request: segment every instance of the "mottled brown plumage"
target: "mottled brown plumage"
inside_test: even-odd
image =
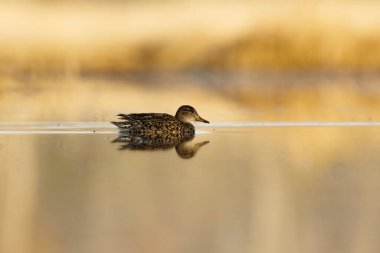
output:
[[[178,138],[188,137],[194,135],[194,126],[188,121],[200,121],[205,123],[209,123],[208,121],[200,117],[194,108],[188,105],[182,105],[177,111],[176,115],[174,116],[164,113],[144,113],[122,114],[116,115],[123,121],[117,122],[110,122],[120,128],[120,134],[132,136],[137,136],[153,138],[173,139],[179,142]]]

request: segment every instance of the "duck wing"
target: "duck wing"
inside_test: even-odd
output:
[[[174,116],[164,113],[135,113],[131,114],[118,114],[119,119],[130,121],[132,120],[133,121],[137,120],[140,121],[170,121],[177,120]]]

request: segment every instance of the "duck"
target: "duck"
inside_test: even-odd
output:
[[[121,121],[112,121],[111,123],[119,128],[119,135],[139,136],[145,138],[155,138],[179,140],[188,138],[194,136],[195,130],[194,126],[189,122],[193,121],[197,121],[205,123],[209,123],[210,122],[202,118],[192,106],[188,105],[181,105],[174,116],[164,113],[143,113],[121,114],[117,115]]]

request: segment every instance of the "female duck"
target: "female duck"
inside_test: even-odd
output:
[[[164,138],[168,136],[180,138],[182,137],[194,135],[194,126],[188,121],[198,121],[206,123],[210,122],[200,117],[194,108],[188,105],[184,105],[179,108],[174,116],[163,113],[145,113],[123,114],[118,114],[119,118],[124,121],[116,122],[110,122],[119,128],[121,134],[135,135],[145,137],[160,138]]]

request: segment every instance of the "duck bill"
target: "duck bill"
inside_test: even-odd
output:
[[[205,123],[209,123],[210,122],[202,118],[198,115],[197,116],[195,120],[198,121]]]

